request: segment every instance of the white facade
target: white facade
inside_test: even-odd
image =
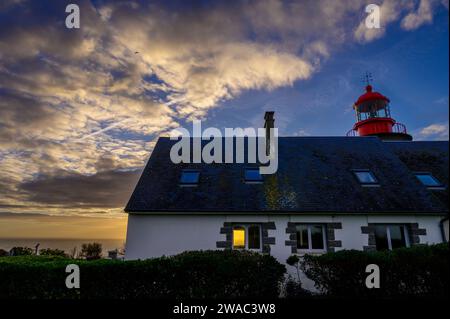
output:
[[[363,234],[361,228],[371,223],[380,223],[384,224],[397,223],[411,224],[418,223],[419,228],[426,229],[426,235],[419,236],[421,244],[432,244],[444,242],[441,226],[442,215],[306,215],[241,215],[193,214],[189,213],[181,214],[167,214],[162,215],[146,214],[129,214],[128,219],[125,259],[143,259],[164,256],[168,256],[191,250],[217,250],[216,243],[225,240],[225,234],[219,233],[225,222],[240,223],[259,223],[274,222],[276,229],[268,231],[268,237],[275,237],[275,244],[270,246],[270,254],[276,258],[279,262],[285,264],[288,257],[292,255],[290,246],[286,246],[285,242],[290,239],[286,231],[288,222],[299,223],[342,223],[342,229],[335,229],[335,240],[342,241],[342,246],[334,250],[349,249],[363,250],[364,246],[368,245],[368,234]],[[314,283],[301,273],[301,279],[303,287],[314,291]],[[288,273],[295,276],[295,271],[293,267],[287,266]]]
[[[126,247],[126,259],[144,259],[148,258],[173,255],[190,250],[215,250],[217,242],[225,240],[225,235],[219,232],[225,222],[242,223],[275,222],[276,230],[269,230],[268,237],[275,237],[276,242],[271,246],[271,254],[283,264],[291,254],[290,247],[285,245],[285,241],[290,239],[286,229],[288,222],[301,223],[342,223],[342,229],[335,229],[335,240],[342,241],[342,247],[335,249],[352,249],[361,250],[368,245],[368,235],[362,233],[361,226],[366,226],[370,223],[418,223],[420,228],[426,229],[426,235],[419,236],[421,244],[431,244],[444,242],[440,222],[444,217],[437,215],[306,215],[232,215],[200,214],[196,215],[189,213],[171,214],[167,213],[163,215],[145,214],[129,214],[128,219]]]

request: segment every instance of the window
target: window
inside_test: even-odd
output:
[[[375,225],[375,232],[376,250],[390,250],[403,247],[409,247],[409,243],[407,230],[406,226],[402,225]]]
[[[369,170],[353,170],[353,172],[358,180],[362,185],[378,185],[378,181],[375,177],[373,173]]]
[[[246,183],[257,183],[262,182],[263,179],[259,171],[259,168],[246,168],[245,170],[245,174],[244,178]]]
[[[259,225],[241,225],[233,227],[233,236],[232,241],[233,245],[233,249],[240,249],[261,250],[261,231]]]
[[[235,227],[233,230],[233,248],[238,249],[245,249],[245,228],[243,227]]]
[[[185,186],[194,186],[198,184],[199,180],[200,172],[197,170],[187,170],[187,169],[182,171],[180,179],[180,185]]]
[[[325,251],[326,247],[325,226],[316,224],[300,224],[296,226],[297,248],[304,251]]]
[[[443,185],[430,173],[425,173],[427,172],[423,173],[415,173],[416,178],[424,185],[428,187],[440,187]]]

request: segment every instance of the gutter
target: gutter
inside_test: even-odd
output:
[[[255,211],[240,211],[220,210],[212,211],[178,210],[174,209],[172,210],[124,210],[124,213],[135,215],[258,215],[263,216],[270,215],[277,216],[296,215],[300,216],[309,215],[329,215],[336,216],[340,215],[347,216],[368,216],[372,215],[379,216],[405,215],[418,216],[448,216],[448,211],[424,212],[350,212],[322,211],[304,211],[300,212],[296,211],[261,211],[263,210]]]

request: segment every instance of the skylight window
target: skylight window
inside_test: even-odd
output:
[[[245,174],[244,179],[245,177],[245,182],[250,183],[258,183],[263,181],[263,179],[259,171],[259,168],[246,168],[245,170]]]
[[[353,172],[358,180],[362,185],[378,185],[378,181],[374,175],[370,170],[354,170]]]
[[[418,180],[425,186],[430,187],[438,187],[442,186],[442,185],[439,180],[438,180],[430,173],[416,173],[415,175]]]
[[[194,186],[198,184],[199,182],[200,171],[196,170],[183,170],[181,174],[180,181],[180,185],[187,186]]]

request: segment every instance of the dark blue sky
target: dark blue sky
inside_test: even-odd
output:
[[[403,30],[397,25],[391,26],[384,37],[369,43],[350,43],[342,48],[322,65],[319,71],[309,79],[295,82],[294,87],[284,87],[271,91],[251,90],[232,100],[222,103],[221,107],[213,110],[206,123],[212,126],[224,127],[231,125],[244,127],[262,124],[263,111],[271,109],[275,110],[281,135],[291,135],[303,130],[308,135],[343,135],[353,126],[355,118],[351,106],[364,91],[365,85],[362,81],[363,74],[367,71],[373,74],[373,88],[390,98],[392,115],[397,121],[405,124],[410,132],[417,138],[425,138],[448,139],[449,95],[449,72],[448,11],[442,9],[436,16],[433,24],[426,25],[412,32]],[[447,126],[447,133],[427,136],[423,136],[419,133],[423,128],[435,124]]]

